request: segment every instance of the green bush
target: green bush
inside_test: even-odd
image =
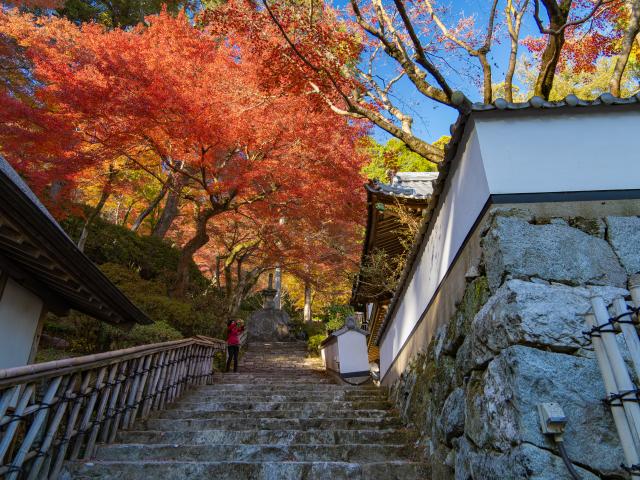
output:
[[[307,337],[310,338],[317,335],[323,335],[326,337],[327,333],[327,329],[326,325],[322,322],[318,321],[312,321],[314,322],[307,323],[302,326]]]
[[[115,350],[140,345],[164,342],[183,338],[182,334],[163,320],[149,325],[135,325],[130,331],[126,331],[117,327],[109,325],[105,325],[105,332],[110,338],[110,350]]]
[[[324,309],[318,317],[326,326],[329,331],[335,331],[343,327],[347,317],[354,314],[353,306],[341,304],[331,304]]]
[[[310,353],[314,355],[319,355],[319,348],[322,341],[326,338],[326,334],[317,334],[317,335],[310,336],[308,340],[308,344],[307,348],[309,352]]]
[[[84,251],[87,256],[98,265],[109,263],[119,264],[137,272],[143,280],[160,280],[165,287],[163,293],[167,294],[175,283],[175,274],[180,256],[180,250],[165,240],[150,236],[142,236],[122,226],[112,224],[99,218],[94,221],[90,227]],[[200,293],[208,287],[209,283],[199,270],[193,261],[190,267],[190,286],[192,293]],[[79,238],[83,225],[83,220],[77,217],[69,217],[60,223],[72,238]]]

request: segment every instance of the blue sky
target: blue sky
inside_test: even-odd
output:
[[[420,137],[431,142],[449,133],[449,125],[455,121],[457,114],[453,109],[428,100],[419,93],[408,80],[402,80],[394,91],[394,100],[405,111],[409,111],[414,119],[414,131]],[[474,101],[481,100],[479,89],[468,72],[475,71],[480,72],[477,60],[470,58],[464,51],[445,53],[452,70],[448,76],[454,88],[461,90]],[[484,31],[491,0],[452,0],[448,2],[438,1],[437,5],[450,5],[451,15],[448,19],[448,26],[454,26],[457,17],[476,15],[476,25]],[[506,29],[498,24],[496,38],[493,44],[490,57],[493,66],[494,84],[504,80],[504,70],[508,60],[509,50],[509,43],[506,38]],[[538,33],[531,12],[527,12],[523,23],[521,38]],[[394,77],[397,67],[392,59],[376,66],[378,73],[387,78]],[[376,127],[372,133],[377,140],[383,142],[390,137],[387,133]],[[505,1],[500,0],[498,6],[498,22],[503,22]],[[341,6],[346,4],[349,0],[337,0],[336,5]],[[526,52],[521,46],[519,57]],[[360,0],[362,5],[370,0]]]

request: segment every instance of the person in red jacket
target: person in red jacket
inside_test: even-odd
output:
[[[234,372],[237,372],[238,359],[240,339],[240,336],[244,329],[240,319],[231,319],[228,323],[227,333],[228,359],[226,365],[226,372],[229,372],[232,359],[233,359],[234,368]]]

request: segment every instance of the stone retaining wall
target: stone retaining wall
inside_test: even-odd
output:
[[[584,335],[584,315],[590,308],[589,297],[601,295],[609,305],[615,297],[626,296],[628,276],[640,272],[640,217],[572,218],[535,219],[527,210],[496,210],[489,219],[482,240],[482,259],[475,278],[469,278],[466,290],[454,316],[440,328],[426,350],[415,356],[391,389],[391,394],[406,421],[416,425],[421,432],[426,454],[431,462],[434,480],[570,479],[554,444],[540,432],[536,407],[537,403],[553,401],[560,403],[568,417],[565,439],[567,450],[584,480],[600,478],[627,478],[620,466],[624,460],[609,409],[602,401],[605,391],[591,346]]]

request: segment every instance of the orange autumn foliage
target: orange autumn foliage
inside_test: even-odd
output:
[[[147,25],[127,30],[107,30],[95,24],[78,26],[59,18],[35,18],[12,11],[0,13],[0,34],[12,39],[28,59],[34,83],[34,94],[24,101],[6,89],[0,93],[0,100],[7,108],[1,112],[0,142],[2,152],[41,192],[63,178],[68,186],[87,178],[88,172],[104,170],[105,163],[116,161],[120,168],[146,171],[150,182],[158,179],[158,167],[185,178],[184,196],[186,212],[195,222],[181,222],[183,253],[189,259],[209,241],[208,221],[226,211],[247,212],[273,226],[282,216],[315,225],[329,218],[353,218],[361,213],[362,204],[360,168],[364,160],[355,145],[366,130],[362,124],[335,118],[321,99],[293,86],[295,79],[284,82],[266,81],[268,63],[259,50],[249,48],[252,39],[237,36],[224,38],[218,31],[196,29],[185,15],[171,16],[165,12],[147,19]]]

